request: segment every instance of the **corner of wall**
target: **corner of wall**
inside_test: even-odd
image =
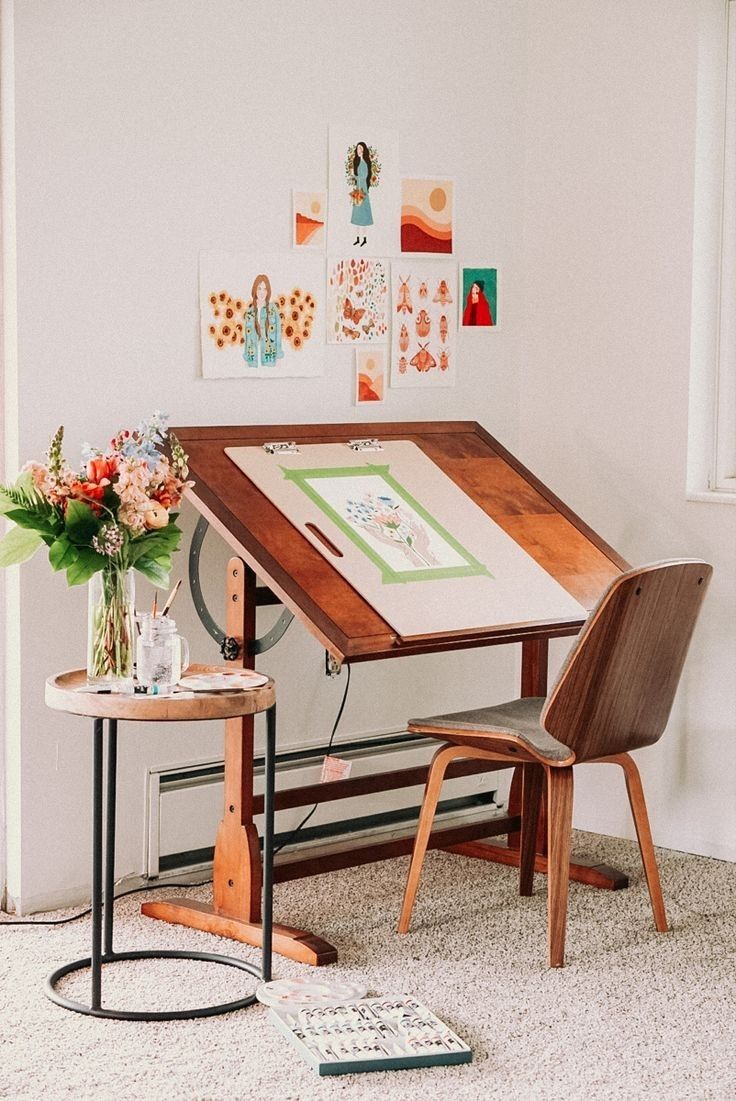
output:
[[[15,117],[14,0],[2,0],[0,7],[0,184],[2,259],[2,362],[1,366],[3,445],[0,455],[0,479],[11,478],[19,466],[19,433],[17,367],[17,284],[15,202]],[[2,732],[0,740],[0,906],[5,906],[5,894],[19,896],[20,878],[20,716],[21,711],[20,670],[20,587],[18,567],[2,572],[0,579],[0,606],[3,628],[0,638],[0,661],[3,673],[0,697]]]

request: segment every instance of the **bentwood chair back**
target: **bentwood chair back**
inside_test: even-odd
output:
[[[588,619],[546,700],[540,716],[543,728],[574,751],[576,762],[630,751],[657,742],[666,726],[692,635],[713,568],[698,560],[675,560],[656,564],[624,573],[609,586]]]
[[[657,742],[665,728],[697,619],[713,569],[698,559],[665,561],[625,572],[609,585],[588,618],[547,698],[524,698],[489,707],[410,721],[408,730],[443,739],[429,770],[398,931],[407,933],[442,781],[448,764],[459,757],[518,763],[523,767],[520,863],[520,894],[532,894],[538,814],[542,795],[546,793],[547,812],[548,934],[550,967],[564,964],[574,764],[591,761],[616,763],[623,769],[657,929],[665,932],[668,927],[641,781],[630,751]]]

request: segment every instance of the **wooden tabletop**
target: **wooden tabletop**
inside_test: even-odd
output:
[[[86,670],[74,670],[60,673],[46,679],[45,702],[50,708],[84,716],[132,721],[179,721],[225,719],[258,713],[266,710],[275,703],[275,686],[272,678],[259,688],[218,692],[197,692],[191,697],[169,698],[121,693],[104,694],[84,691],[87,680]],[[185,676],[227,672],[233,674],[233,666],[189,665]]]
[[[173,429],[189,455],[190,473],[196,484],[188,498],[278,597],[337,658],[353,661],[576,633],[582,625],[582,619],[566,624],[531,623],[509,632],[490,624],[486,629],[401,641],[394,630],[225,454],[225,447],[262,445],[266,441],[289,440],[304,443],[344,442],[367,437],[412,440],[553,578],[584,607],[591,608],[609,581],[628,567],[626,562],[497,441],[475,422],[405,422],[397,423],[190,427]]]

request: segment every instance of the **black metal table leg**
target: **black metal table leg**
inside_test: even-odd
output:
[[[271,981],[272,965],[273,893],[273,851],[274,829],[275,765],[276,733],[276,704],[266,711],[266,743],[264,769],[265,773],[264,804],[263,871],[262,939],[262,977],[264,982]]]
[[[115,859],[116,817],[117,749],[117,720],[111,719],[108,722],[106,777],[106,811],[103,906],[103,943],[104,957],[112,956],[113,952],[114,875]]]
[[[91,916],[92,924],[91,968],[91,1010],[99,1010],[101,1006],[102,918],[102,825],[103,809],[103,720],[95,718],[93,738],[93,795]]]

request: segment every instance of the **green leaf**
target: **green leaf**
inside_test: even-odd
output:
[[[89,544],[92,538],[99,530],[100,522],[93,512],[89,505],[84,502],[72,499],[68,501],[65,518],[65,529],[70,541],[79,546],[84,546]]]
[[[172,551],[177,548],[181,539],[182,533],[175,525],[169,524],[167,527],[153,531],[147,533],[140,538],[139,542],[151,548],[156,548],[156,553],[160,550]]]
[[[76,559],[67,568],[67,582],[70,587],[85,583],[95,573],[103,569],[108,563],[108,559],[87,547],[75,547]]]
[[[142,536],[134,540],[131,540],[127,545],[125,552],[126,558],[131,566],[140,558],[144,556],[149,557],[156,557],[155,546],[146,537]]]
[[[49,537],[54,538],[56,534],[56,525],[52,524],[49,520],[24,508],[15,508],[6,512],[6,517],[20,527],[31,529],[36,531],[43,537]]]
[[[135,564],[135,569],[141,573],[157,587],[165,588],[169,586],[170,580],[170,574],[172,566],[170,556],[163,555],[157,558],[153,558],[143,557],[139,558]]]
[[[30,558],[43,543],[41,537],[35,532],[26,528],[16,527],[7,533],[0,541],[0,567],[4,567],[18,564]]]
[[[165,528],[146,533],[128,543],[126,551],[127,560],[131,566],[135,566],[139,558],[158,559],[165,555],[170,559],[171,555],[177,550],[183,533],[174,524],[170,524]],[[169,561],[168,569],[172,568]]]
[[[18,490],[27,495],[33,495],[37,493],[35,485],[33,481],[33,474],[29,469],[21,473],[16,480],[15,485],[16,490]]]
[[[16,485],[8,486],[0,486],[0,513],[6,513],[15,509],[21,509],[30,514],[36,516],[42,521],[46,521],[59,525],[59,509],[51,504],[33,484],[30,472],[26,472],[17,479]]]
[[[18,501],[9,495],[8,491],[11,487],[0,486],[0,514],[4,514],[8,511],[18,507]]]
[[[69,541],[66,535],[62,535],[51,544],[49,551],[49,560],[52,567],[55,571],[66,569],[78,558],[79,551]]]

